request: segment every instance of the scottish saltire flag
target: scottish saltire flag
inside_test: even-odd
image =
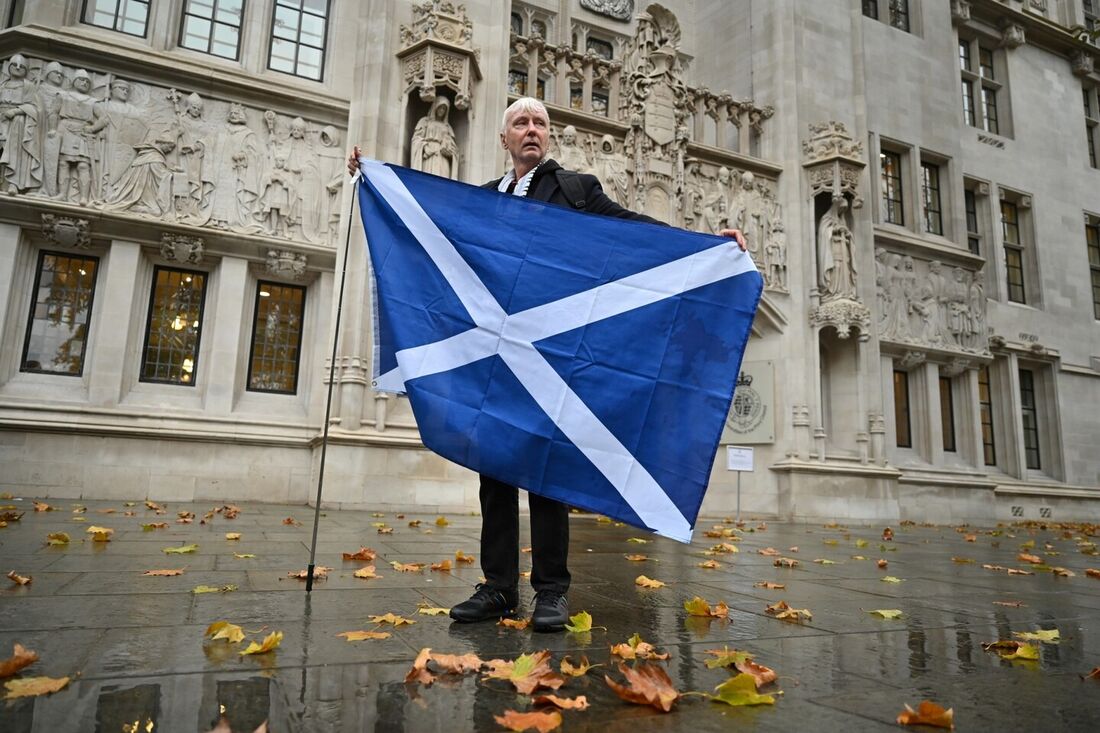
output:
[[[762,279],[752,261],[732,240],[640,222],[604,217],[460,183],[392,165],[361,159],[360,205],[374,277],[376,390],[407,393],[425,446],[449,460],[512,485],[688,543],[705,492],[762,287]]]

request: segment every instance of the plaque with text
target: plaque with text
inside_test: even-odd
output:
[[[720,444],[763,444],[775,442],[774,403],[774,362],[768,361],[744,361],[742,365],[730,411],[727,417]]]

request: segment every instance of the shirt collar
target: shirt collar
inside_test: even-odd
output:
[[[544,161],[540,161],[538,164],[522,177],[518,181],[513,191],[513,195],[525,197],[535,174]],[[515,178],[515,169],[513,168],[506,173],[497,186],[497,190],[502,193],[507,191],[508,187]]]

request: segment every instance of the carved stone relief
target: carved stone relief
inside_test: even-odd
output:
[[[580,0],[581,7],[596,13],[616,20],[627,21],[631,19],[634,9],[634,0]]]
[[[335,229],[333,212],[342,182],[343,165],[339,131],[330,126],[320,130],[309,122],[224,101],[123,79],[108,73],[73,68],[16,54],[7,61],[0,76],[0,187],[9,194],[42,196],[90,208],[188,224],[325,244]]]
[[[162,234],[160,251],[161,255],[165,260],[189,264],[198,264],[202,262],[205,248],[203,239],[199,237],[194,237],[167,232]]]
[[[884,341],[981,354],[987,353],[986,304],[982,271],[972,271],[959,267],[948,268],[938,261],[917,260],[910,256],[879,249],[876,253],[876,286],[878,306],[878,334]]]
[[[859,300],[856,288],[856,278],[857,274],[853,246],[854,239],[850,219],[848,201],[843,195],[834,195],[830,207],[820,220],[817,230],[818,260],[818,285],[822,301],[841,299]]]
[[[304,275],[308,263],[306,255],[283,250],[268,250],[265,263],[265,269],[270,274],[299,281]]]
[[[426,0],[413,5],[413,22],[400,27],[400,50],[396,53],[402,64],[402,75],[408,91],[416,90],[423,102],[434,102],[439,87],[449,87],[454,93],[454,107],[459,110],[469,109],[472,98],[472,85],[481,77],[478,65],[479,50],[472,46],[473,26],[464,5],[447,0]]]
[[[89,223],[87,219],[67,217],[50,214],[42,214],[41,218],[43,234],[51,245],[81,249],[88,249],[91,245]]]
[[[445,96],[439,95],[434,99],[429,113],[420,119],[415,126],[411,141],[410,167],[429,173],[451,179],[458,179],[458,147],[454,130],[449,121],[450,102]]]

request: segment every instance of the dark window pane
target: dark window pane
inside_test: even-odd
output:
[[[1086,237],[1088,257],[1090,268],[1090,279],[1095,318],[1100,319],[1100,224],[1086,225]]]
[[[296,393],[302,335],[305,289],[301,287],[261,282],[258,288],[255,310],[249,366],[248,389],[254,391]]]
[[[508,90],[510,94],[521,96],[527,95],[527,76],[526,72],[515,70],[510,70],[508,74]]]
[[[922,193],[925,224],[925,231],[939,235],[943,234],[942,210],[940,184],[939,166],[928,163],[922,163]]]
[[[909,5],[908,0],[889,0],[890,25],[906,32],[910,31]]]
[[[95,257],[73,257],[43,252],[39,258],[21,366],[21,371],[27,371],[79,376],[82,372],[98,263]]]
[[[990,382],[989,367],[983,366],[978,371],[980,417],[982,429],[984,464],[988,466],[995,466],[996,462],[993,417],[993,409]]]
[[[988,79],[994,79],[993,52],[989,49],[983,47],[979,47],[979,69],[980,75]]]
[[[587,41],[587,50],[597,56],[610,61],[613,57],[613,47],[611,43],[600,39],[590,38]]]
[[[903,371],[893,371],[894,389],[895,427],[898,447],[912,447],[910,428],[908,373]]]
[[[863,8],[863,14],[874,19],[878,19],[878,0],[863,0],[862,6]]]
[[[592,113],[608,117],[608,111],[609,99],[608,94],[593,92],[592,99]]]
[[[1028,469],[1039,470],[1041,469],[1037,407],[1034,380],[1034,373],[1028,369],[1019,369],[1021,404],[1021,411],[1026,463]]]
[[[579,110],[583,110],[583,88],[577,84],[570,87],[570,106],[572,109]]]
[[[963,80],[962,84],[963,106],[965,123],[971,126],[976,126],[976,121],[974,100],[973,91],[973,82],[969,80]]]
[[[987,87],[982,87],[983,121],[984,130],[995,134],[999,134],[999,127],[996,96],[996,91]]]
[[[956,441],[952,387],[951,379],[944,377],[939,377],[939,383],[941,418],[941,427],[943,439],[943,451],[956,452]]]
[[[1023,253],[1021,249],[1006,246],[1005,250],[1006,264],[1006,272],[1008,291],[1008,300],[1026,305],[1026,297],[1024,284],[1023,263]]]
[[[206,273],[157,267],[155,272],[140,373],[141,381],[160,382],[192,386],[195,382],[206,280]]]
[[[517,35],[523,35],[523,24],[521,16],[517,13],[510,13],[510,26],[511,32]]]
[[[883,204],[883,220],[888,223],[904,225],[902,180],[901,175],[901,156],[891,152],[881,152],[880,158]]]
[[[968,71],[971,71],[971,58],[970,43],[967,41],[960,41],[959,46],[959,56],[961,69]]]

